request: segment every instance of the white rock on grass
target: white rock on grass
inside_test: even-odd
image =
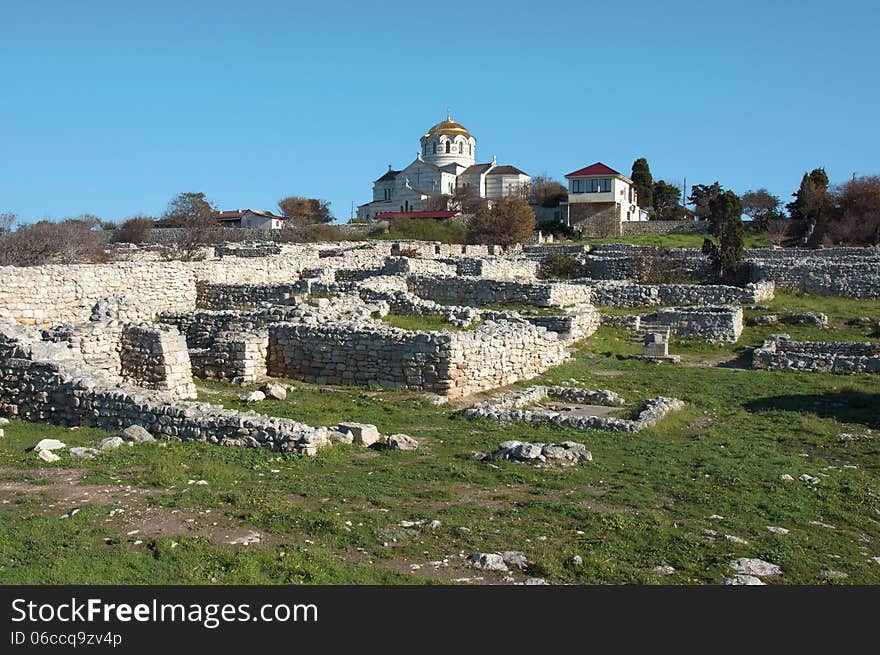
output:
[[[732,577],[724,579],[724,585],[737,586],[762,586],[766,584],[756,576],[744,574],[738,574]]]
[[[135,442],[153,442],[155,439],[150,432],[141,426],[135,424],[127,427],[123,432],[123,437],[126,441]]]
[[[672,575],[676,572],[675,568],[669,565],[662,565],[654,568],[654,572],[659,575],[666,576]]]
[[[107,451],[116,449],[120,447],[124,442],[123,438],[116,436],[105,438],[99,441],[97,445],[98,450],[103,451]]]
[[[69,449],[69,452],[72,457],[78,459],[87,459],[91,460],[96,458],[99,453],[99,451],[93,448],[83,447],[74,447]]]
[[[776,526],[767,526],[767,530],[775,534],[786,535],[790,533],[790,530],[788,529]]]
[[[781,475],[780,476],[780,480],[785,481],[792,481],[795,479],[789,474],[783,474]]]
[[[484,570],[504,572],[509,571],[504,559],[500,553],[473,553],[467,560],[476,568]]]
[[[262,391],[256,390],[245,395],[242,400],[247,403],[253,403],[262,401],[266,399],[266,395]]]
[[[846,573],[834,570],[820,570],[820,576],[825,579],[845,579],[849,577]]]
[[[0,417],[0,426],[4,425],[8,425],[10,421],[6,418],[4,417]]]
[[[332,444],[336,444],[338,443],[349,444],[353,443],[354,439],[353,435],[348,431],[332,430],[329,433],[329,438]]]
[[[282,401],[286,400],[287,392],[283,385],[276,383],[270,383],[261,388],[266,397],[275,400]]]
[[[5,433],[4,429],[0,428],[0,438],[1,438],[5,437]]]
[[[515,566],[521,570],[527,569],[528,561],[522,551],[505,551],[501,553],[503,561],[507,564]]]
[[[752,558],[738,558],[730,563],[730,567],[735,573],[743,575],[750,575],[764,577],[782,575],[783,571],[779,566],[760,559]]]
[[[336,430],[340,432],[348,432],[352,434],[354,443],[368,447],[380,441],[380,435],[378,430],[375,425],[352,422],[348,422],[337,425]]]
[[[409,451],[417,450],[419,446],[419,442],[410,436],[403,434],[395,434],[387,437],[387,446],[391,449]]]
[[[37,457],[43,461],[49,463],[60,461],[60,457],[49,450],[41,450],[37,452]]]
[[[61,449],[66,447],[65,443],[53,438],[41,439],[34,447],[33,450],[38,453],[42,451],[51,451]]]

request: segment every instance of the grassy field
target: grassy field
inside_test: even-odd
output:
[[[606,327],[577,346],[571,361],[549,371],[537,381],[617,391],[633,406],[659,394],[681,398],[687,405],[655,428],[631,435],[465,420],[453,404],[434,406],[418,393],[354,388],[325,389],[297,383],[285,402],[267,400],[249,407],[261,412],[327,426],[346,419],[376,424],[383,433],[407,432],[422,443],[416,453],[333,445],[312,459],[251,449],[169,442],[123,447],[91,461],[75,461],[63,450],[57,464],[45,464],[26,451],[41,437],[58,437],[70,446],[91,444],[106,432],[11,422],[0,447],[0,583],[347,583],[504,582],[504,577],[468,568],[464,557],[476,551],[522,550],[531,563],[526,575],[558,583],[721,583],[734,557],[758,557],[783,566],[779,584],[880,584],[880,471],[880,378],[746,370],[747,348],[783,329],[797,339],[877,340],[872,328],[847,326],[847,320],[865,315],[880,320],[880,302],[782,295],[770,305],[772,313],[816,309],[830,314],[830,330],[797,326],[747,327],[739,344],[723,346],[675,342],[670,351],[684,356],[681,365],[654,365],[622,357],[640,350],[624,333]],[[594,461],[571,468],[542,468],[502,461],[483,462],[471,456],[472,451],[491,452],[504,439],[553,442],[571,439],[586,444]],[[200,399],[242,409],[242,389],[219,383],[202,383]],[[399,524],[420,519],[440,520],[437,529]],[[260,534],[259,544],[230,544],[253,531]],[[840,432],[867,436],[863,440],[839,442]],[[671,576],[654,572],[662,564],[676,568]],[[819,479],[816,485],[796,479],[804,473]],[[847,579],[822,576],[828,570],[846,573]],[[578,568],[566,563],[576,554],[584,561]],[[786,528],[787,534],[772,533],[767,526]]]
[[[701,233],[669,233],[667,234],[653,234],[633,235],[621,237],[612,237],[587,240],[576,242],[586,244],[598,244],[621,243],[645,246],[673,248],[701,248],[705,235]],[[745,232],[744,237],[744,248],[750,248],[768,247],[769,243],[766,233]]]

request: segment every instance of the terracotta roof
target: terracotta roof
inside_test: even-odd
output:
[[[216,220],[221,221],[232,221],[241,220],[245,213],[250,213],[267,218],[270,218],[280,220],[287,220],[284,216],[273,215],[272,213],[259,210],[246,209],[244,210],[230,210],[219,212],[216,217]]]
[[[439,210],[435,211],[427,210],[422,211],[400,212],[383,212],[376,215],[375,219],[380,220],[389,220],[395,218],[401,217],[425,219],[446,219],[451,218],[461,213],[453,210]]]
[[[497,166],[487,173],[490,175],[498,175],[507,174],[511,175],[515,174],[522,175],[527,175],[526,173],[517,168],[513,166],[507,165],[502,166]]]
[[[622,174],[600,162],[598,162],[565,175],[566,178],[605,175],[616,175],[623,176]]]

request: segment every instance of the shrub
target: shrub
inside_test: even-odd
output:
[[[490,244],[495,244],[503,246],[526,243],[534,231],[536,223],[534,212],[525,199],[513,197],[497,199],[490,208],[478,211],[469,221],[470,238],[473,243]]]
[[[295,227],[284,228],[280,233],[279,241],[293,243],[312,243],[328,241],[341,241],[350,240],[349,236],[337,227],[332,225],[318,223],[310,225],[299,225]]]
[[[142,244],[148,241],[151,232],[154,227],[155,221],[151,218],[144,216],[138,216],[127,219],[116,230],[113,236],[113,240],[119,243]]]
[[[93,229],[99,224],[95,221],[82,219],[70,219],[60,222],[41,221],[34,224],[21,226],[16,231],[0,235],[0,265],[29,266],[56,263],[68,264],[101,262],[107,260],[106,241],[100,232]]]
[[[468,239],[468,230],[466,226],[458,222],[449,220],[429,219],[416,219],[399,217],[392,220],[388,234],[388,238],[407,240],[437,241],[443,243],[466,243]]]
[[[577,277],[580,266],[580,262],[574,257],[564,252],[550,254],[541,266],[540,276],[544,278],[563,279],[571,279]]]

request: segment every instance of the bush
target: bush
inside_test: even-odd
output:
[[[580,266],[580,262],[574,257],[564,252],[550,254],[542,265],[540,275],[542,278],[565,279],[571,279],[577,277]]]
[[[432,219],[416,219],[399,217],[392,220],[387,238],[406,240],[436,241],[447,244],[454,243],[468,243],[468,228],[460,223],[448,220]]]
[[[143,216],[139,216],[125,220],[120,227],[117,228],[113,236],[113,241],[119,243],[142,244],[148,241],[151,232],[154,227],[155,221],[151,218]]]
[[[98,225],[95,221],[79,219],[69,219],[58,223],[44,221],[19,227],[16,231],[0,235],[0,265],[30,266],[54,263],[66,264],[99,262],[107,260],[106,242],[101,233],[92,229]]]
[[[312,243],[328,241],[341,241],[350,240],[349,236],[337,227],[332,225],[324,224],[313,224],[311,225],[301,225],[294,227],[284,228],[280,233],[279,241],[291,243]]]
[[[533,234],[536,223],[534,212],[525,199],[513,197],[497,199],[490,208],[481,210],[471,218],[468,224],[470,231],[470,239],[472,243],[489,244],[495,244],[503,246],[526,243]]]
[[[668,249],[660,247],[641,252],[634,257],[634,267],[633,278],[637,283],[646,284],[667,284],[684,283],[690,281],[688,273],[682,261],[672,256]]]
[[[577,231],[572,227],[568,225],[563,221],[559,220],[544,220],[537,222],[536,229],[545,235],[552,234],[554,238],[567,239],[574,239],[577,235]]]

